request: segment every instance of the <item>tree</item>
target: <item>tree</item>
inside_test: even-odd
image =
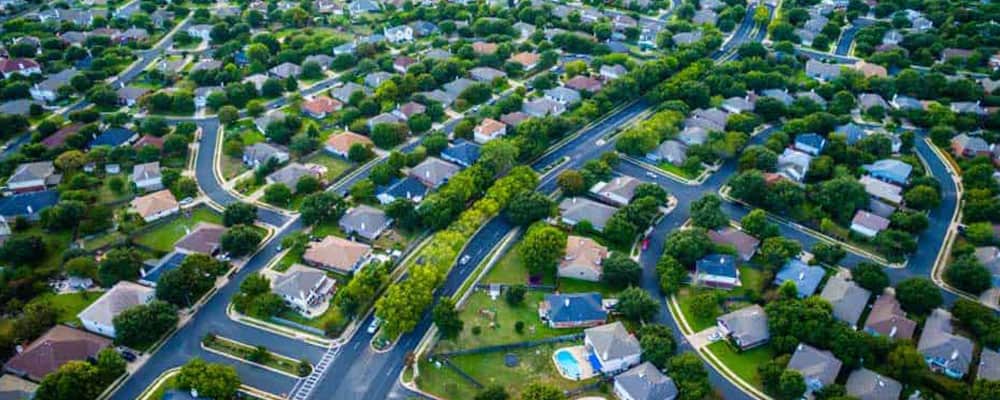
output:
[[[626,254],[619,252],[612,252],[606,259],[602,261],[603,270],[602,281],[612,287],[619,288],[630,286],[637,286],[641,279],[642,269],[640,265]]]
[[[868,203],[869,197],[863,186],[851,177],[839,177],[823,182],[818,185],[818,189],[815,194],[815,201],[836,220],[841,223],[845,223],[851,219],[857,209],[867,207]]]
[[[927,370],[927,366],[924,357],[912,344],[901,343],[896,345],[894,349],[889,352],[886,362],[887,372],[889,375],[906,383],[918,383]]]
[[[508,400],[510,397],[503,385],[494,384],[489,386],[488,386],[478,393],[474,398],[474,400]]]
[[[157,298],[179,307],[189,307],[215,285],[213,278],[225,271],[226,265],[222,262],[210,256],[203,254],[191,254],[186,257],[179,267],[164,272],[157,281],[156,292]]]
[[[307,175],[302,177],[296,182],[295,193],[298,194],[310,194],[318,191],[322,188],[322,184],[317,177],[311,175]]]
[[[619,293],[619,302],[615,309],[627,320],[635,322],[650,320],[659,310],[659,304],[648,292],[636,287],[630,287]]]
[[[516,224],[523,226],[529,225],[539,220],[549,217],[552,213],[555,204],[551,199],[541,193],[532,191],[533,192],[524,192],[517,194],[511,202],[507,204],[506,214],[510,220]]]
[[[104,388],[100,381],[101,375],[97,367],[92,365],[85,361],[71,361],[62,365],[54,372],[46,375],[38,387],[34,398],[38,400],[88,400],[98,398]]]
[[[785,370],[790,358],[790,355],[782,355],[757,366],[757,371],[764,389],[768,393],[775,393],[779,391],[780,377]]]
[[[896,295],[903,309],[914,314],[925,315],[935,308],[939,307],[943,302],[942,295],[934,283],[925,278],[910,278],[899,283],[896,288]]]
[[[390,149],[403,142],[404,141],[407,133],[407,128],[404,124],[383,123],[376,124],[372,130],[371,139],[376,146],[383,149]]]
[[[836,266],[847,254],[846,250],[844,250],[840,244],[834,244],[823,242],[818,242],[813,247],[811,251],[817,260],[822,263],[831,266]]]
[[[908,207],[920,210],[929,210],[937,207],[940,203],[941,199],[938,191],[931,187],[926,185],[918,185],[905,192],[904,196],[905,203]]]
[[[656,200],[656,204],[661,205],[666,204],[669,196],[665,189],[656,184],[644,183],[637,185],[634,193],[633,202],[639,199],[648,197]]]
[[[240,378],[233,367],[221,364],[207,363],[199,358],[194,358],[182,367],[177,378],[178,389],[187,390],[195,389],[201,397],[216,399],[234,399],[241,384]]]
[[[691,217],[692,223],[696,226],[708,229],[715,229],[727,225],[729,220],[725,214],[721,209],[721,200],[716,194],[709,194],[691,203]]]
[[[514,166],[517,161],[519,153],[518,147],[512,141],[503,139],[488,141],[482,148],[480,152],[480,157],[477,162],[483,166],[494,175],[499,175],[504,173]]]
[[[338,220],[344,213],[346,205],[342,198],[334,193],[324,191],[307,195],[303,200],[300,210],[301,216],[303,223],[310,225],[332,222]]]
[[[443,337],[446,339],[454,338],[460,333],[463,328],[464,324],[460,318],[459,313],[455,308],[454,300],[450,298],[442,298],[434,308],[432,313],[432,317],[435,324],[441,332]]]
[[[860,286],[876,294],[880,294],[889,284],[889,280],[888,276],[880,265],[871,262],[863,261],[857,265],[852,273],[853,280]]]
[[[514,306],[520,305],[524,301],[527,289],[524,285],[517,284],[519,285],[513,285],[508,287],[504,294],[505,299],[509,305]]]
[[[564,170],[557,178],[557,185],[566,195],[571,196],[584,193],[586,189],[585,182],[582,174],[576,170]]]
[[[797,371],[789,369],[783,372],[780,377],[778,391],[776,394],[778,399],[791,400],[799,399],[805,393],[806,387],[803,376]]]
[[[223,125],[227,125],[232,123],[239,119],[239,112],[237,108],[231,105],[225,105],[220,108],[217,113],[218,117],[220,121]]]
[[[33,340],[50,328],[56,324],[58,315],[56,310],[50,302],[46,301],[36,301],[28,304],[22,311],[20,316],[14,320],[13,327],[13,331],[15,338],[25,341]]]
[[[111,348],[106,348],[98,352],[95,365],[97,369],[100,381],[103,385],[112,382],[126,372],[126,362],[118,352]]]
[[[175,307],[163,301],[155,300],[147,304],[134,306],[125,310],[113,318],[113,322],[115,329],[115,341],[130,347],[142,347],[153,343],[176,326],[179,320]]]
[[[779,236],[768,238],[763,241],[759,251],[760,258],[769,266],[774,267],[782,266],[788,259],[796,256],[802,251],[801,244],[797,241]]]
[[[349,190],[350,195],[356,202],[367,203],[374,201],[375,197],[375,189],[376,191],[375,183],[369,179],[362,179],[353,185]]]
[[[223,251],[228,252],[232,257],[237,258],[247,255],[254,251],[263,239],[263,235],[259,232],[250,226],[244,225],[237,225],[232,227],[223,234],[220,241]]]
[[[1000,398],[1000,381],[991,381],[983,379],[979,379],[973,384],[969,399],[970,400],[987,400]]]
[[[20,265],[35,264],[40,261],[45,257],[46,251],[45,243],[40,235],[34,234],[9,236],[0,249],[0,255],[4,259],[16,265]]]
[[[710,396],[712,392],[712,388],[709,383],[707,372],[701,359],[690,351],[676,356],[670,359],[666,368],[669,376],[674,379],[680,393],[678,400],[698,400],[706,398]]]
[[[643,360],[650,362],[660,369],[665,368],[670,358],[676,349],[676,344],[674,340],[672,331],[668,326],[660,324],[648,324],[640,327],[638,334],[642,351]]]
[[[697,294],[692,298],[691,309],[692,313],[697,317],[707,319],[716,317],[718,314],[719,298],[717,294],[711,291],[707,291]]]
[[[117,248],[106,253],[105,258],[101,261],[98,271],[98,279],[102,286],[106,287],[110,287],[122,280],[134,280],[138,278],[143,259],[141,255],[137,252],[128,248]]]
[[[291,189],[281,182],[269,185],[265,190],[263,198],[266,202],[277,205],[286,206],[290,203],[293,195]]]
[[[777,225],[768,221],[766,212],[760,209],[755,209],[751,211],[740,220],[740,224],[745,232],[760,239],[765,239],[779,235],[779,230]]]
[[[673,257],[669,255],[665,255],[657,262],[656,269],[659,276],[660,288],[664,295],[670,295],[676,293],[688,275],[685,267]]]
[[[558,260],[562,258],[565,252],[567,238],[565,233],[550,225],[536,225],[529,229],[524,238],[519,250],[525,264],[533,275],[554,274]]]
[[[198,187],[197,183],[192,177],[182,176],[171,186],[171,192],[175,197],[180,199],[189,198],[194,198],[198,193]]]
[[[522,400],[561,400],[565,398],[564,394],[559,388],[539,383],[531,383],[526,386],[522,392],[521,397]]]
[[[664,254],[672,257],[685,266],[693,267],[696,261],[709,253],[713,248],[713,243],[703,229],[687,229],[673,232],[666,240],[664,250]]]
[[[235,225],[249,225],[253,224],[257,216],[257,206],[249,203],[238,202],[234,202],[226,206],[223,215],[223,223],[227,228]]]
[[[348,154],[348,159],[353,162],[360,164],[366,162],[375,156],[375,154],[370,145],[366,145],[362,143],[353,143],[349,149]]]
[[[63,266],[64,271],[70,276],[80,277],[95,278],[97,277],[97,263],[92,257],[86,256],[80,256],[68,260]]]
[[[71,173],[78,170],[87,162],[86,157],[80,150],[70,150],[61,154],[55,159],[54,164],[59,170],[65,173]]]
[[[385,207],[385,212],[394,222],[398,228],[405,230],[414,230],[419,229],[421,223],[419,215],[416,210],[416,206],[413,201],[406,199],[396,199]]]
[[[945,278],[950,284],[963,291],[978,295],[991,287],[991,273],[972,255],[966,255],[957,258],[945,271]]]

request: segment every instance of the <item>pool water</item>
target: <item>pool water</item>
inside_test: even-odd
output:
[[[556,362],[562,372],[565,376],[578,379],[581,373],[580,368],[576,359],[571,352],[565,349],[561,349],[556,351],[555,358]]]

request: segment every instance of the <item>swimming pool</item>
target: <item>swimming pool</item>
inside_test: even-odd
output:
[[[574,379],[579,379],[581,371],[577,360],[569,350],[565,349],[558,349],[554,356],[557,365],[565,376]]]

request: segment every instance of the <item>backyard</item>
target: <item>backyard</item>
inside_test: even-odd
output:
[[[714,314],[709,316],[698,316],[693,310],[693,300],[699,293],[712,292],[727,298],[741,298],[747,295],[747,291],[754,291],[760,294],[764,284],[761,270],[747,266],[739,267],[741,280],[743,285],[730,291],[695,287],[684,287],[677,293],[677,298],[680,308],[692,330],[697,332],[716,325],[715,318],[723,313],[722,307],[717,307]],[[731,301],[728,305],[729,310],[737,309],[749,303],[742,301]]]
[[[77,314],[99,298],[103,292],[95,291],[83,291],[79,292],[61,294],[49,293],[38,297],[32,300],[32,303],[41,302],[49,302],[55,309],[57,313],[57,323],[79,326],[80,324]]]
[[[224,133],[224,141],[237,140],[244,146],[248,146],[265,140],[265,136],[261,132],[256,129],[252,119],[245,119],[226,126]],[[239,156],[235,157],[225,152],[221,158],[221,162],[223,178],[227,180],[231,179],[248,170],[248,167],[244,164]]]
[[[520,242],[510,248],[483,279],[482,283],[521,284],[529,284],[529,270],[523,261],[519,250],[522,244]],[[555,285],[558,292],[565,293],[598,292],[605,296],[610,296],[615,294],[619,291],[600,282],[593,282],[574,279],[558,278],[550,274],[545,274],[537,284],[548,285]]]
[[[302,159],[302,163],[314,163],[326,167],[327,171],[324,178],[329,184],[335,181],[346,172],[352,168],[353,164],[350,162],[341,158],[332,156],[322,151],[318,151]]]
[[[170,252],[174,247],[174,243],[185,235],[196,225],[200,222],[207,222],[217,224],[222,224],[222,215],[206,207],[199,207],[191,210],[183,211],[190,216],[182,215],[167,222],[158,225],[153,228],[138,235],[134,239],[135,242],[143,246],[156,250],[164,252]]]
[[[714,354],[722,363],[742,379],[758,388],[762,388],[762,384],[757,371],[758,366],[762,365],[774,359],[776,355],[772,348],[768,344],[745,351],[737,352],[734,346],[725,341],[720,341],[707,346],[707,350]]]

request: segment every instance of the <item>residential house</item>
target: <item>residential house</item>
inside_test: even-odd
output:
[[[353,0],[348,5],[348,10],[351,15],[358,15],[368,13],[376,13],[380,11],[381,7],[379,2],[372,0]]]
[[[586,198],[578,197],[566,198],[559,204],[560,218],[561,222],[568,225],[573,226],[585,221],[590,224],[593,229],[599,232],[602,232],[608,221],[618,209]]]
[[[356,92],[362,92],[366,97],[372,93],[371,89],[352,82],[347,82],[341,86],[330,90],[330,95],[344,103],[348,103],[352,94]]]
[[[570,328],[591,327],[603,324],[607,321],[608,311],[604,308],[601,295],[595,292],[585,293],[561,294],[557,293],[546,294],[544,300],[539,305],[538,310],[540,319],[552,328]]]
[[[242,159],[244,164],[252,168],[256,168],[267,163],[270,159],[274,159],[278,164],[282,164],[286,162],[290,159],[290,155],[286,149],[282,147],[264,142],[259,142],[244,148]]]
[[[992,381],[1000,381],[1000,353],[989,348],[983,348],[981,353],[977,371],[977,379]]]
[[[456,79],[446,84],[442,85],[442,87],[446,93],[454,99],[458,97],[464,90],[475,83],[474,81],[464,78],[456,78]]]
[[[602,262],[608,255],[608,249],[592,239],[580,236],[570,235],[567,239],[567,243],[565,249],[565,254],[558,264],[557,276],[564,278],[570,278],[588,281],[596,282],[600,281],[603,274]]]
[[[372,250],[370,246],[366,244],[333,236],[325,236],[321,242],[310,242],[302,257],[303,261],[310,265],[338,272],[344,274],[350,274],[360,269],[371,260]]]
[[[888,110],[889,106],[887,102],[879,94],[873,93],[864,93],[859,95],[859,105],[862,111],[866,112],[875,107],[879,107],[883,110]]]
[[[334,47],[333,52],[335,56],[347,54],[354,54],[357,45],[353,42],[348,42]]]
[[[960,156],[970,158],[978,156],[990,156],[990,146],[985,140],[978,136],[973,136],[963,133],[952,138],[950,143],[953,153]]]
[[[243,79],[243,83],[249,83],[253,84],[256,90],[258,91],[262,90],[264,84],[269,78],[262,74],[253,74]]]
[[[41,141],[41,144],[50,149],[56,148],[63,145],[68,137],[72,135],[77,134],[84,125],[81,123],[71,123],[61,128],[57,131]]]
[[[777,168],[778,174],[795,182],[802,182],[807,173],[812,160],[812,156],[802,152],[788,148],[786,148],[778,159]]]
[[[818,156],[822,151],[826,143],[826,139],[819,135],[814,133],[804,133],[796,135],[794,144],[794,148],[807,154],[814,156]]]
[[[975,114],[980,116],[984,116],[988,114],[988,111],[980,104],[980,100],[975,102],[951,102],[950,107],[951,111],[961,114]]]
[[[115,37],[115,42],[121,44],[133,42],[141,42],[145,41],[149,39],[149,34],[147,30],[142,28],[134,28],[134,27],[126,30],[119,35]]]
[[[429,190],[422,182],[412,177],[406,177],[402,179],[397,179],[384,186],[376,187],[376,197],[381,205],[387,205],[399,199],[405,199],[417,203],[421,202],[424,197]]]
[[[862,400],[890,400],[899,399],[902,391],[902,385],[897,381],[862,367],[852,372],[848,378],[845,387],[848,396]]]
[[[483,144],[503,136],[506,134],[506,125],[499,121],[489,118],[484,118],[474,129],[474,140],[478,143]]]
[[[605,79],[610,80],[618,79],[626,75],[628,71],[622,65],[618,64],[612,65],[602,65],[599,72],[601,76]]]
[[[513,25],[513,27],[519,34],[521,39],[526,39],[533,35],[536,29],[533,25],[522,22],[518,22]]]
[[[814,102],[822,108],[826,108],[827,101],[813,90],[808,91],[801,91],[796,93],[795,96],[796,100],[801,99],[805,99]]]
[[[438,27],[434,24],[428,21],[418,20],[410,23],[410,27],[411,27],[413,31],[413,35],[416,37],[426,37],[434,34],[438,32]]]
[[[903,41],[904,37],[902,33],[899,30],[893,29],[885,32],[882,39],[882,44],[897,45]]]
[[[664,374],[651,363],[647,361],[614,377],[613,393],[621,400],[675,400],[680,392],[672,379]]]
[[[741,260],[745,262],[750,260],[756,252],[760,241],[756,238],[739,229],[731,227],[726,227],[721,229],[708,231],[709,238],[717,245],[733,247]]]
[[[823,388],[823,387],[834,383],[842,366],[842,362],[834,356],[831,352],[817,349],[807,344],[799,343],[786,368],[800,373],[804,379],[806,386],[807,397]]]
[[[174,244],[175,251],[187,254],[196,254],[215,255],[221,248],[221,239],[226,230],[225,226],[204,222],[200,222],[188,233]]]
[[[760,92],[764,97],[768,97],[779,101],[787,106],[792,104],[794,102],[794,98],[789,94],[787,89],[767,89]]]
[[[11,374],[5,374],[0,377],[0,398],[8,400],[29,400],[34,398],[39,385],[35,383]]]
[[[472,44],[473,51],[479,55],[489,55],[493,54],[497,51],[498,47],[496,44],[487,42],[477,41]]]
[[[341,132],[343,133],[330,136],[325,143],[324,149],[329,152],[344,158],[348,158],[350,150],[354,145],[359,145],[367,147],[373,147],[373,142],[366,136],[348,131]]]
[[[114,338],[116,334],[113,319],[127,309],[137,306],[147,304],[155,298],[155,289],[128,281],[119,281],[96,301],[79,313],[78,317],[85,328],[91,332]]]
[[[88,145],[89,147],[104,146],[117,147],[127,145],[139,138],[138,134],[136,132],[126,128],[120,127],[111,127],[106,130],[91,140]]]
[[[341,218],[338,225],[346,234],[360,237],[372,242],[379,237],[392,223],[392,219],[387,216],[385,212],[379,209],[365,205],[360,205],[348,210]]]
[[[809,59],[806,63],[805,70],[807,76],[822,81],[831,81],[837,78],[841,75],[841,65],[837,63],[826,63],[812,59]]]
[[[795,284],[798,298],[806,298],[814,294],[825,275],[825,269],[819,266],[812,266],[805,263],[797,258],[793,258],[785,263],[775,276],[774,282],[776,286],[780,286],[787,282],[791,282]]]
[[[686,126],[678,135],[678,140],[686,146],[695,146],[704,144],[707,141],[709,134],[708,130],[700,126]],[[702,121],[704,120],[690,119],[692,121]]]
[[[180,209],[179,204],[173,194],[168,190],[162,190],[138,197],[131,201],[130,206],[147,222],[151,222],[164,217],[177,213]]]
[[[682,165],[687,159],[686,153],[687,147],[684,143],[671,139],[663,142],[655,149],[651,152],[646,154],[645,158],[655,163],[663,162],[664,161],[676,165]]]
[[[40,383],[44,377],[57,370],[61,366],[72,361],[81,361],[86,362],[91,359],[95,359],[100,351],[112,345],[112,341],[107,338],[63,325],[57,324],[9,359],[4,365],[4,372]]]
[[[393,74],[383,71],[378,71],[367,74],[364,79],[364,84],[369,87],[373,88],[377,88],[384,82],[391,80]]]
[[[692,44],[700,41],[703,37],[703,33],[700,29],[696,30],[687,32],[681,32],[674,34],[671,38],[674,44],[678,46],[683,46]]]
[[[59,89],[70,84],[70,80],[79,72],[73,68],[69,68],[63,70],[58,73],[51,75],[43,81],[35,84],[30,89],[30,94],[33,99],[40,101],[50,102],[55,101],[59,93]]]
[[[913,168],[910,164],[896,159],[883,159],[871,164],[867,164],[862,166],[868,173],[872,177],[898,185],[906,185]]]
[[[300,264],[294,264],[285,272],[276,274],[271,284],[271,291],[280,297],[288,307],[308,318],[319,316],[327,309],[335,287],[336,281],[328,276],[325,272],[304,266]]]
[[[415,115],[422,114],[426,112],[426,106],[422,105],[422,104],[411,101],[404,104],[396,108],[392,113],[403,120],[408,120]]]
[[[766,313],[761,306],[755,304],[750,306],[727,313],[717,318],[716,324],[720,334],[728,339],[741,350],[747,350],[766,343],[770,339]]]
[[[478,160],[480,153],[480,146],[477,144],[463,139],[459,139],[450,145],[441,152],[440,157],[444,160],[461,166],[466,168],[470,167]]]
[[[715,11],[706,9],[697,10],[692,18],[692,23],[696,25],[703,25],[705,24],[714,26],[718,19],[718,15]]]
[[[640,363],[642,352],[639,342],[634,335],[628,332],[619,320],[613,323],[589,328],[584,331],[584,345],[596,359],[599,371],[607,375],[613,375],[618,372],[624,371]]]
[[[409,68],[418,62],[414,59],[406,56],[397,56],[393,62],[393,69],[401,74],[407,73]]]
[[[324,54],[318,54],[314,55],[310,55],[303,60],[303,65],[310,63],[314,63],[320,66],[322,70],[326,71],[330,67],[334,60],[334,58]]]
[[[477,67],[469,70],[469,76],[475,81],[485,83],[490,83],[497,79],[506,78],[507,74],[505,72],[489,67]]]
[[[869,238],[873,238],[882,231],[888,228],[890,221],[885,218],[864,210],[858,210],[852,220],[850,229],[855,232]]]
[[[295,64],[288,62],[286,62],[269,69],[269,74],[278,79],[287,79],[293,77],[298,77],[301,73],[301,67]]]
[[[566,111],[566,106],[563,104],[546,97],[543,97],[528,101],[525,101],[522,105],[522,111],[527,114],[534,117],[556,116],[560,115]]]
[[[924,110],[924,105],[918,99],[911,97],[903,95],[895,94],[890,101],[890,105],[895,109],[900,110]]]
[[[911,339],[916,329],[916,323],[907,317],[896,297],[891,292],[887,292],[877,297],[870,311],[864,326],[864,331],[875,336],[882,336],[895,339]]]
[[[18,165],[6,182],[7,189],[18,194],[22,193],[42,191],[49,187],[58,185],[63,175],[56,173],[54,165],[52,161],[37,161],[39,162],[23,163]]]
[[[27,77],[36,74],[41,74],[41,69],[39,64],[34,60],[27,58],[0,58],[0,71],[5,79],[9,79],[14,75],[18,74]]]
[[[299,180],[306,176],[312,176],[321,181],[322,181],[327,169],[319,164],[302,164],[295,161],[284,166],[266,177],[265,180],[268,185],[275,184],[282,184],[294,190],[298,184]]]
[[[868,136],[868,132],[861,126],[852,122],[844,125],[837,126],[832,134],[841,135],[845,138],[847,145],[852,145],[864,138]]]
[[[500,117],[500,121],[509,126],[513,127],[517,127],[521,123],[532,116],[520,111],[515,111],[510,113],[505,114]]]
[[[973,358],[974,344],[970,339],[955,334],[953,328],[951,320],[951,313],[939,308],[934,310],[926,320],[916,349],[923,354],[926,361],[931,370],[938,372],[955,379],[962,379],[968,372]]]
[[[511,56],[508,61],[518,64],[525,70],[531,70],[535,68],[539,62],[541,57],[538,53],[530,52],[521,52]]]
[[[161,171],[159,161],[149,163],[137,164],[133,167],[132,180],[137,188],[143,191],[155,191],[163,188]]]
[[[174,251],[169,253],[158,259],[144,261],[143,265],[140,269],[140,276],[139,283],[151,287],[156,287],[160,278],[167,272],[177,269],[182,265],[188,254]]]
[[[697,261],[694,282],[697,285],[727,290],[732,289],[741,285],[739,269],[737,269],[735,257],[730,255],[716,254],[710,254]]]
[[[424,58],[428,59],[441,61],[449,59],[452,57],[452,53],[445,49],[434,48],[429,50],[424,54]]]
[[[193,25],[190,25],[186,30],[188,34],[192,37],[198,38],[202,41],[208,42],[211,41],[211,31],[214,26],[207,24],[197,24]]]
[[[392,113],[383,113],[371,118],[367,121],[367,123],[369,130],[373,131],[376,126],[383,124],[399,124],[405,122],[396,115]]]
[[[332,113],[341,109],[343,104],[339,101],[326,96],[321,95],[308,100],[303,101],[300,107],[301,111],[307,115],[315,119],[322,119]]]
[[[888,76],[888,72],[886,68],[881,66],[877,64],[867,62],[863,60],[859,61],[852,66],[854,70],[861,73],[865,78],[885,78]]]
[[[462,169],[458,166],[435,157],[429,157],[416,166],[410,169],[409,175],[419,180],[427,186],[431,188],[436,188],[447,182],[450,178]]]
[[[46,190],[44,191],[34,192],[14,195],[12,196],[0,197],[0,215],[7,220],[13,220],[21,215],[31,221],[37,221],[40,217],[40,212],[45,209],[54,205],[58,202],[59,194],[57,190]]]
[[[139,99],[149,93],[149,89],[130,86],[125,86],[117,90],[118,102],[121,105],[132,107],[138,103]]]
[[[194,103],[196,108],[201,109],[207,106],[209,96],[215,93],[223,93],[224,89],[220,86],[207,86],[205,87],[199,87],[195,89],[194,96]]]
[[[723,101],[722,106],[721,104],[722,109],[731,114],[736,114],[746,112],[752,112],[755,108],[754,102],[749,95],[748,96],[740,97],[739,96],[731,97]]]
[[[867,290],[839,275],[836,275],[829,278],[820,295],[824,299],[831,303],[833,310],[833,316],[837,319],[845,322],[852,327],[856,327],[861,315],[864,311],[872,292]]]
[[[637,179],[630,176],[620,176],[607,181],[599,182],[590,188],[589,192],[597,198],[616,206],[624,206],[629,204],[634,196],[636,189],[642,182]]]
[[[903,200],[902,191],[903,190],[900,186],[873,178],[867,175],[859,179],[859,183],[863,185],[866,191],[872,198],[882,200],[888,203],[897,205],[902,204]]]
[[[947,62],[950,60],[966,60],[974,55],[974,51],[966,49],[950,48],[946,48],[941,51],[940,62]]]
[[[595,93],[601,90],[603,85],[601,81],[590,76],[578,75],[565,82],[564,86],[578,92],[584,92]]]

